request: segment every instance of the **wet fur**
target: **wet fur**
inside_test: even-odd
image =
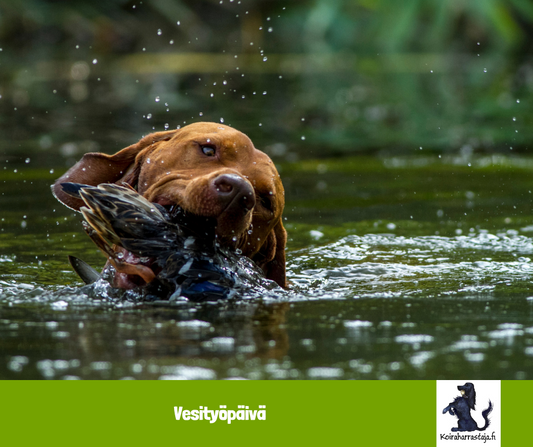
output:
[[[164,205],[178,205],[188,212],[203,216],[212,217],[217,220],[217,236],[222,245],[239,249],[245,255],[252,259],[263,271],[266,277],[286,288],[285,258],[286,232],[282,223],[282,214],[284,206],[284,191],[279,174],[268,156],[255,148],[251,140],[244,134],[228,126],[216,123],[195,123],[176,130],[153,133],[113,155],[94,153],[85,154],[80,161],[59,178],[52,187],[55,196],[67,206],[77,211],[83,206],[83,201],[68,195],[61,188],[61,183],[72,182],[95,186],[102,183],[128,184],[149,201]],[[220,207],[209,188],[214,178],[224,174],[238,176],[250,184],[255,196],[255,204],[251,212],[229,213]],[[201,150],[202,145],[211,145],[216,151],[216,156],[206,157]]]

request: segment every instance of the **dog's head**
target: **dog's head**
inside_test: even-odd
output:
[[[469,382],[468,382],[463,385],[461,385],[457,386],[458,390],[463,394],[464,392],[464,396],[467,400],[469,407],[473,410],[475,410],[476,398],[476,394],[475,389],[473,384]]]
[[[176,130],[154,133],[143,138],[138,142],[112,155],[100,153],[88,153],[53,185],[53,192],[58,199],[70,208],[77,210],[84,205],[81,201],[62,192],[60,183],[71,182],[95,185],[102,183],[128,183],[148,200],[170,208],[177,205],[188,213],[211,218],[216,222],[215,234],[221,245],[240,249],[243,254],[251,258],[264,270],[266,277],[275,281],[282,286],[286,286],[285,271],[285,255],[286,233],[282,223],[282,214],[284,206],[284,191],[279,174],[270,158],[264,153],[256,149],[247,136],[231,127],[215,123],[195,123]]]

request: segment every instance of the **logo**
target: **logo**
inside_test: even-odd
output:
[[[501,445],[501,410],[500,381],[437,381],[437,446],[469,444],[476,441],[494,447]]]

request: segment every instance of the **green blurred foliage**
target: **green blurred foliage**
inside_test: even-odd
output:
[[[533,3],[527,0],[324,0],[290,2],[278,0],[149,0],[145,1],[115,0],[96,2],[89,0],[24,0],[4,0],[0,5],[0,39],[24,54],[41,49],[44,56],[63,54],[68,56],[75,45],[90,45],[100,53],[118,54],[140,50],[152,42],[158,51],[162,51],[156,31],[175,30],[176,22],[180,22],[180,32],[175,37],[176,44],[190,44],[192,51],[214,52],[224,50],[233,51],[240,46],[246,50],[249,37],[260,35],[255,25],[279,15],[274,37],[264,42],[265,50],[287,52],[328,52],[353,51],[358,53],[393,52],[433,52],[466,51],[477,52],[477,44],[482,43],[485,51],[530,51],[529,37],[533,31]]]
[[[300,157],[342,155],[356,152],[433,150],[492,151],[528,150],[532,137],[533,66],[532,61],[533,3],[528,0],[327,0],[289,2],[278,0],[158,0],[132,1],[3,0],[0,7],[0,140],[3,149],[40,147],[45,150],[57,149],[68,158],[88,149],[113,150],[136,139],[142,133],[201,119],[227,122],[243,130],[272,154],[291,161]]]

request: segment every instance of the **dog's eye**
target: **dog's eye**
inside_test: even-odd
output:
[[[216,150],[214,146],[210,145],[202,145],[200,146],[203,153],[207,156],[215,156],[216,152]]]
[[[261,205],[265,208],[270,211],[272,211],[273,207],[272,201],[270,195],[260,195],[259,197],[259,201]]]

